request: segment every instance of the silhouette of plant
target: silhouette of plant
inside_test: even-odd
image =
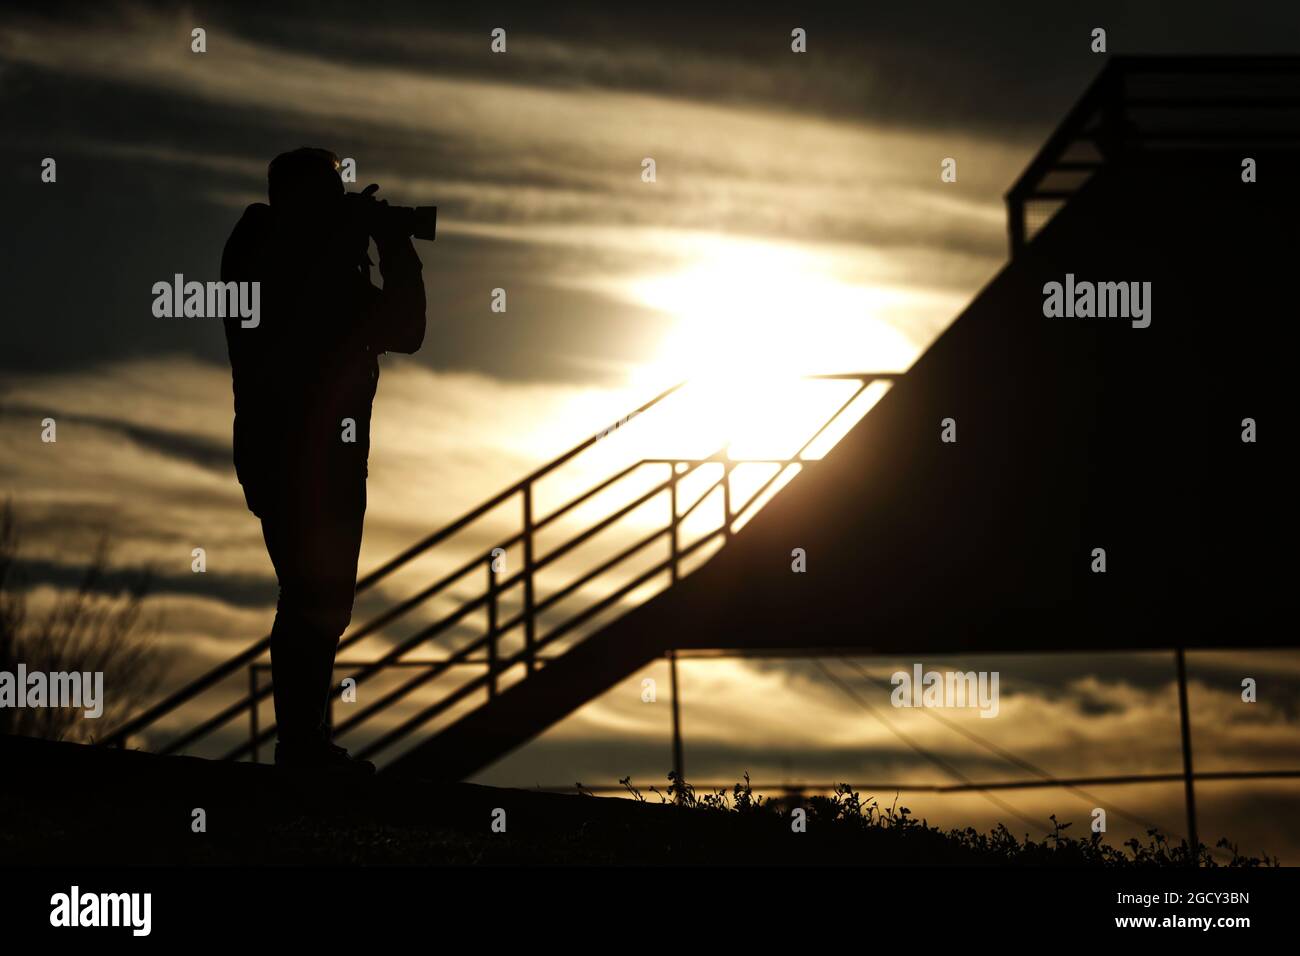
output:
[[[669,783],[667,793],[671,802],[680,806],[693,807],[697,806],[697,802],[694,787],[685,781],[684,777],[679,775],[676,771],[670,771],[668,775]]]
[[[737,783],[733,789],[733,798],[735,810],[740,813],[753,813],[761,810],[764,799],[761,795],[757,797],[753,794],[750,775],[747,771],[744,775],[744,784]]]
[[[829,796],[817,795],[796,800],[768,800],[754,794],[749,774],[730,790],[698,796],[694,788],[675,772],[670,772],[667,793],[671,803],[687,808],[744,815],[784,829],[789,810],[800,805],[808,811],[809,833],[832,834],[837,853],[854,854],[852,838],[884,841],[893,858],[900,853],[919,862],[956,861],[1025,865],[1114,866],[1189,866],[1194,854],[1185,840],[1176,845],[1156,829],[1148,829],[1145,843],[1134,837],[1123,844],[1129,851],[1104,843],[1100,832],[1091,832],[1086,839],[1074,839],[1065,832],[1073,825],[1050,815],[1053,828],[1041,841],[1017,837],[1002,823],[986,835],[971,827],[942,830],[912,816],[909,807],[899,806],[897,793],[892,804],[882,808],[874,797],[864,798],[848,784],[841,782]],[[1196,848],[1195,863],[1203,867],[1279,867],[1278,858],[1245,856],[1225,838],[1216,845],[1232,854],[1228,863],[1219,863],[1205,844]],[[644,801],[628,776],[619,781],[638,799]]]
[[[19,538],[12,502],[7,500],[0,511],[0,671],[15,672],[19,663],[25,664],[28,672],[102,672],[104,676],[103,714],[98,719],[85,719],[82,709],[66,707],[0,708],[0,732],[56,739],[93,740],[97,729],[110,727],[147,700],[166,674],[166,659],[146,638],[157,632],[160,621],[143,617],[143,606],[151,580],[148,571],[135,572],[116,591],[109,586],[110,548],[106,538],[100,540],[75,590],[60,594],[48,610],[40,614],[31,613],[18,562]]]

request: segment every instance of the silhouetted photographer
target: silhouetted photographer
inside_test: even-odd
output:
[[[370,416],[378,378],[378,354],[387,351],[414,353],[425,335],[425,297],[420,264],[410,237],[433,238],[435,208],[398,208],[374,199],[375,185],[358,194],[345,194],[338,157],[326,150],[303,148],[277,156],[268,169],[269,204],[250,204],[227,242],[222,259],[222,281],[260,281],[262,322],[255,328],[242,328],[237,317],[224,320],[234,389],[234,461],[249,509],[261,519],[265,542],[279,581],[279,599],[270,643],[277,731],[276,764],[283,766],[335,768],[370,773],[375,768],[332,743],[326,720],[336,648],[351,616],[365,508]],[[369,239],[378,249],[383,290],[370,283]]]

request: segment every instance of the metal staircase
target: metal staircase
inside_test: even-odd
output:
[[[349,747],[386,765],[435,732],[459,759],[446,765],[454,775],[482,765],[488,730],[498,735],[485,751],[499,753],[542,730],[654,654],[663,654],[666,638],[638,650],[595,639],[602,628],[708,560],[802,467],[816,464],[809,447],[862,415],[869,387],[896,376],[865,373],[822,377],[856,383],[856,389],[787,457],[734,460],[725,446],[703,456],[640,458],[587,482],[583,491],[547,508],[539,501],[538,484],[579,461],[622,424],[655,410],[683,387],[675,386],[401,553],[357,582],[359,596],[397,590],[399,573],[409,578],[426,556],[445,550],[457,535],[478,535],[470,557],[433,576],[343,637],[338,672],[367,689],[334,727],[337,736],[368,733]],[[1054,214],[1108,167],[1208,162],[1210,176],[1234,176],[1244,149],[1293,153],[1300,145],[1300,61],[1290,58],[1113,58],[1006,195],[1012,265]],[[255,760],[276,732],[259,714],[272,692],[262,677],[270,638],[263,638],[116,730],[104,743],[123,747],[144,741],[163,754],[187,751],[222,740],[220,757]],[[582,548],[610,532],[623,535],[613,553],[582,564]],[[737,468],[768,465],[768,477],[741,491]],[[499,535],[488,520],[502,508],[517,509],[512,530]],[[231,727],[239,719],[247,720],[248,738],[236,744]],[[376,658],[350,659],[364,644],[383,648]],[[646,507],[659,507],[661,518],[648,526],[643,520]],[[712,508],[717,516],[701,529],[693,521]],[[190,727],[160,741],[165,724]],[[231,691],[232,680],[247,673],[247,690]],[[437,602],[446,612],[419,620]],[[944,366],[949,377],[966,371],[959,365]],[[415,657],[436,649],[440,656]]]
[[[386,761],[439,718],[460,705],[490,706],[504,683],[532,679],[536,671],[645,598],[647,586],[667,587],[708,558],[803,467],[817,464],[813,447],[837,431],[845,431],[865,412],[873,383],[892,383],[894,374],[862,373],[805,377],[818,382],[841,382],[848,393],[787,458],[731,458],[725,445],[707,456],[638,458],[542,513],[537,485],[574,463],[626,424],[653,412],[688,384],[681,382],[415,544],[357,581],[357,594],[373,594],[456,537],[489,533],[489,518],[504,508],[517,508],[517,530],[490,539],[490,544],[344,635],[335,674],[352,680],[357,700],[334,725],[335,737],[369,731],[368,739],[350,744],[360,756]],[[270,696],[268,635],[196,679],[107,736],[103,745],[125,747],[143,742],[162,755],[213,748],[223,760],[259,759],[262,746],[275,739],[275,726],[260,719]],[[565,583],[545,589],[538,577],[598,537],[613,532],[619,544],[613,554],[569,572]],[[441,599],[453,608],[396,640],[385,633]],[[476,614],[485,619],[480,633],[450,650],[444,644],[455,628],[465,628]],[[377,638],[387,648],[375,659],[349,660],[347,652]],[[166,717],[177,723],[182,711],[198,715],[190,728],[161,741]],[[578,530],[556,543],[545,544],[545,535],[561,530],[563,519],[579,518]],[[658,503],[663,517],[647,531],[631,519]],[[737,468],[768,466],[766,480],[737,482]],[[247,738],[230,747],[231,728],[241,719],[247,722]],[[398,676],[396,686],[361,693],[361,686]],[[233,693],[231,684],[246,672],[247,690]],[[438,678],[451,678],[452,687],[433,691]],[[331,700],[334,711],[343,692],[340,680]],[[586,701],[580,695],[565,703],[571,711]],[[521,554],[518,570],[509,570],[511,553]],[[712,506],[714,520],[694,521]]]
[[[1222,169],[1239,170],[1241,158],[1259,154],[1255,151],[1292,152],[1300,147],[1300,60],[1294,57],[1251,57],[1113,56],[1005,196],[1011,258],[1015,258],[1030,239],[1098,172],[1111,163],[1187,162],[1206,155]],[[1225,156],[1233,161],[1222,167]]]

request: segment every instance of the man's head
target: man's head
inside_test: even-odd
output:
[[[324,149],[304,147],[278,155],[268,166],[268,194],[272,208],[296,216],[315,218],[334,208],[345,192],[340,173],[340,160],[333,152]]]

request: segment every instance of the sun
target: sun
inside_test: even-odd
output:
[[[682,444],[696,448],[717,443],[734,459],[786,456],[799,448],[834,413],[834,396],[851,390],[851,383],[808,382],[800,378],[811,374],[887,370],[906,367],[915,356],[916,345],[877,313],[891,293],[842,279],[832,272],[826,257],[806,248],[753,240],[718,238],[695,246],[685,264],[673,271],[632,279],[627,292],[636,303],[672,316],[675,323],[654,358],[638,369],[634,380],[655,385],[686,380],[675,432]]]

